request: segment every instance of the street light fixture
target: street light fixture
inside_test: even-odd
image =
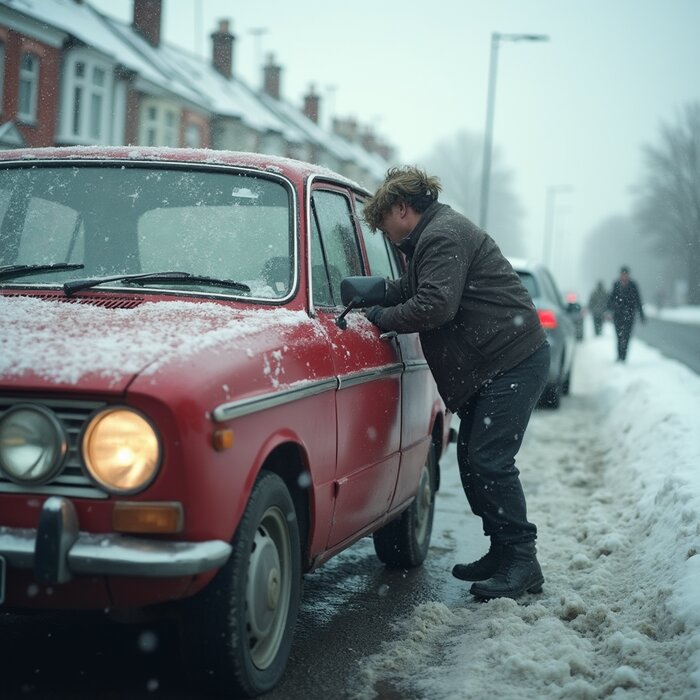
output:
[[[543,240],[543,262],[552,270],[554,261],[554,241],[553,237],[554,229],[554,211],[556,196],[561,193],[572,192],[574,188],[570,185],[552,185],[547,188],[545,219],[545,224]]]
[[[492,149],[496,83],[499,42],[504,41],[518,42],[523,41],[534,42],[549,41],[549,36],[538,34],[503,34],[494,31],[491,36],[491,46],[488,89],[486,127],[484,141],[484,149],[482,163],[481,197],[480,204],[479,226],[484,229],[487,225],[488,213],[488,206]]]

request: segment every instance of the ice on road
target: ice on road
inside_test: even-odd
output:
[[[463,604],[447,606],[440,599],[422,604],[397,625],[381,652],[361,661],[353,697],[380,698],[377,688],[392,686],[405,698],[521,700],[525,698],[595,699],[600,698],[700,698],[700,507],[700,378],[633,337],[627,364],[615,363],[614,339],[609,324],[601,337],[589,337],[579,344],[571,392],[558,411],[538,409],[533,416],[518,461],[528,501],[529,516],[539,527],[538,551],[546,579],[543,593],[515,601],[504,599],[481,604],[472,600],[466,583]],[[458,524],[468,507],[461,493],[453,446],[443,462],[434,544],[455,549],[455,561],[465,560]]]

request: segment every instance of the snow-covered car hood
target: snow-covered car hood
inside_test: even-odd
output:
[[[280,309],[241,310],[214,303],[195,303],[184,301],[164,301],[146,302],[135,308],[105,308],[93,305],[25,297],[0,297],[0,317],[3,329],[0,339],[0,384],[8,388],[21,387],[25,390],[68,388],[72,390],[118,393],[124,391],[136,376],[167,374],[169,366],[200,355],[204,358],[210,350],[235,347],[249,354],[260,350],[259,343],[251,341],[250,347],[246,347],[246,339],[263,334],[274,335],[281,328],[310,323],[305,312]]]

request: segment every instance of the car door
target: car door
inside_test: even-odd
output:
[[[392,502],[392,507],[399,505],[414,495],[420,472],[425,460],[431,433],[431,421],[430,399],[435,393],[431,371],[423,355],[418,333],[397,335],[397,340],[404,371],[402,378],[402,415],[400,475]],[[356,204],[362,237],[371,274],[396,279],[400,276],[403,266],[399,254],[381,233],[371,231],[365,222],[362,213],[363,202],[358,200]]]
[[[349,192],[327,185],[315,184],[311,194],[310,233],[311,242],[310,259],[313,308],[330,339],[331,352],[338,382],[336,398],[338,444],[335,484],[335,508],[328,546],[332,547],[356,535],[388,510],[395,488],[399,468],[401,432],[401,387],[402,367],[398,344],[395,339],[380,340],[378,330],[359,311],[348,314],[346,329],[341,329],[335,322],[342,309],[340,298],[340,282],[345,276],[364,274],[357,231]]]

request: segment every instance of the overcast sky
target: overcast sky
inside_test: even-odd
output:
[[[377,133],[397,148],[402,162],[419,163],[435,142],[465,129],[482,135],[485,125],[491,32],[545,34],[551,38],[548,43],[504,42],[499,43],[494,141],[515,176],[515,190],[525,208],[524,230],[528,236],[530,256],[541,257],[548,187],[568,184],[573,190],[555,195],[555,231],[559,253],[566,255],[566,241],[572,241],[571,253],[560,262],[559,279],[572,264],[572,256],[593,227],[611,215],[629,213],[632,187],[640,176],[642,144],[655,141],[661,123],[674,120],[685,103],[700,100],[700,0],[406,0],[356,0],[348,2],[269,0],[263,2],[223,0],[164,0],[163,40],[210,57],[210,34],[223,18],[229,19],[236,37],[234,71],[253,88],[261,85],[261,64],[270,51],[282,67],[282,94],[289,102],[300,105],[311,83],[322,96],[321,119],[326,124],[332,116],[355,116],[360,122],[373,124]],[[89,0],[95,7],[130,22],[132,0]]]

